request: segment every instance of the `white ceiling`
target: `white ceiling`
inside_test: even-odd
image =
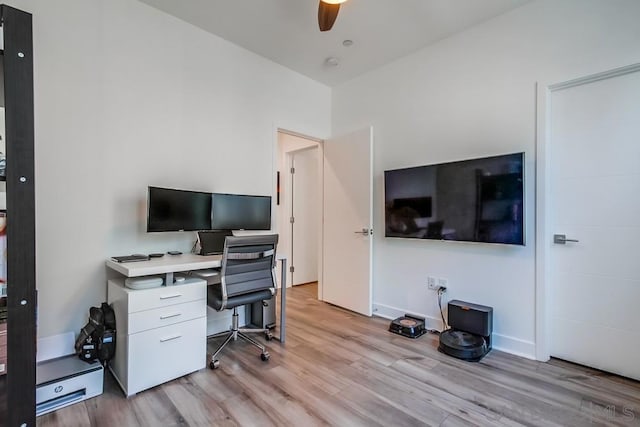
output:
[[[350,0],[342,6],[333,30],[323,33],[319,31],[317,20],[318,0],[139,0],[181,19],[327,85],[334,86],[426,46],[436,41],[525,4],[531,0]],[[339,65],[332,67],[324,62],[329,56],[339,59]],[[347,38],[355,43],[350,47],[344,47],[342,43]]]

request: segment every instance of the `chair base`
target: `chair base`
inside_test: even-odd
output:
[[[264,361],[268,361],[270,357],[266,347],[248,335],[248,333],[264,333],[267,340],[270,340],[273,336],[268,328],[257,329],[239,328],[239,319],[237,307],[233,307],[232,325],[230,330],[208,336],[208,339],[226,336],[226,338],[211,356],[209,366],[212,369],[217,369],[219,365],[218,355],[229,342],[234,341],[240,338],[255,346],[261,350],[260,358]]]

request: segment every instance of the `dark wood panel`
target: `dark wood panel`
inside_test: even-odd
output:
[[[4,58],[4,51],[0,51],[0,107],[4,107],[4,64],[3,66]]]
[[[259,350],[241,341],[230,344],[220,355],[221,369],[214,371],[205,369],[126,399],[109,375],[104,395],[41,417],[37,424],[51,426],[78,425],[176,426],[180,425],[303,426],[329,425],[344,426],[522,426],[636,426],[640,425],[640,383],[591,369],[556,360],[540,363],[493,350],[481,363],[467,363],[437,352],[437,336],[428,334],[413,340],[389,333],[387,319],[369,318],[316,301],[316,285],[294,287],[288,291],[288,333],[286,346],[273,341],[266,343],[272,356],[267,364],[259,360]],[[212,341],[208,346],[210,352],[218,342]]]
[[[0,377],[0,420],[5,420],[8,418],[7,401],[7,378],[5,374]]]
[[[32,18],[28,13],[3,5],[1,9],[4,44],[4,90],[7,163],[7,228],[8,334],[8,426],[35,425],[35,356],[36,334],[35,317],[36,307],[35,272],[35,207],[34,184],[34,112]]]

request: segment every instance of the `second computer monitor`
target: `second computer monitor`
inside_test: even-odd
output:
[[[217,230],[271,230],[271,196],[258,196],[214,193],[212,199],[212,229]]]

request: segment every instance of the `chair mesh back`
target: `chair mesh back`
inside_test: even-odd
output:
[[[263,290],[275,289],[274,273],[276,248],[279,235],[262,235],[254,236],[226,237],[222,263],[222,272],[223,284],[226,288],[227,298]]]

